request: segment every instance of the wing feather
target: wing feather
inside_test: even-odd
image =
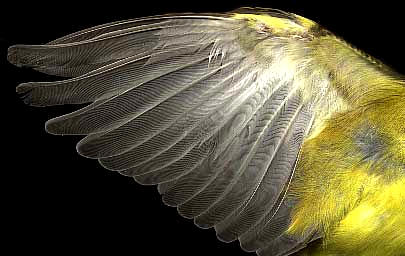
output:
[[[170,20],[179,19],[188,19],[205,20],[209,19],[216,20],[220,19],[222,15],[222,20],[227,20],[226,15],[214,14],[211,15],[207,14],[183,13],[185,14],[171,14],[151,16],[149,17],[137,18],[128,20],[113,22],[96,26],[73,33],[62,37],[52,41],[48,43],[49,45],[62,44],[88,40],[103,35],[108,35],[109,33],[124,30],[130,28],[140,28],[149,25],[155,26],[158,23]]]
[[[230,107],[236,108],[238,105],[234,103],[249,94],[241,92],[239,90],[248,90],[248,87],[242,88],[244,87],[238,88],[238,82],[235,88],[230,92],[218,97],[215,96],[211,97],[209,101],[206,101],[192,112],[187,114],[185,122],[179,122],[175,128],[169,130],[170,134],[165,138],[172,140],[177,137],[174,137],[172,131],[176,132],[180,139],[169,145],[169,149],[160,155],[161,151],[157,152],[152,161],[147,161],[155,166],[160,162],[167,162],[166,156],[169,155],[177,154],[193,147],[197,147],[202,144],[220,129],[223,124],[227,121],[227,118],[232,117]],[[143,173],[147,170],[150,170],[150,166],[145,168],[138,166],[134,168],[139,172]],[[253,79],[251,74],[241,80],[240,84],[244,84],[242,81]],[[156,140],[156,145],[161,144],[160,135]],[[185,132],[181,127],[182,127],[189,127]],[[166,158],[164,161],[158,161],[162,158]],[[145,142],[145,147],[149,147]]]
[[[200,63],[207,58],[202,52],[201,55],[188,56],[184,60],[184,56],[177,58],[173,58],[171,62],[161,65],[152,65],[153,68],[147,71],[143,67],[142,70],[151,74],[148,76],[139,76],[140,81],[137,81],[137,77],[127,79],[133,86],[110,97],[101,104],[97,101],[87,107],[86,111],[80,110],[64,116],[48,121],[46,126],[47,130],[55,134],[83,134],[96,133],[114,129],[134,118],[143,112],[154,107],[165,99],[177,93],[182,87],[187,85],[187,83],[181,83],[170,81],[171,77],[170,74],[173,76],[180,75],[178,71],[189,67],[192,69],[193,65]],[[124,106],[117,110],[116,105]],[[171,86],[165,86],[171,82]],[[192,60],[191,64],[188,60]]]
[[[295,101],[291,109],[293,116],[285,119],[285,128],[282,122],[276,124],[282,128],[276,127],[272,129],[266,142],[267,146],[266,150],[261,152],[261,157],[268,160],[258,159],[248,167],[260,169],[260,164],[267,163],[266,167],[261,169],[266,170],[251,188],[253,191],[247,194],[241,202],[241,206],[223,221],[215,227],[218,235],[222,240],[229,241],[235,240],[241,235],[256,225],[263,216],[273,208],[278,207],[277,201],[285,187],[290,182],[291,176],[291,170],[295,164],[300,146],[304,138],[311,116],[305,108],[300,104],[299,98]],[[274,141],[281,140],[277,137],[282,134],[283,142],[277,144],[278,148],[275,148]],[[251,183],[256,179],[250,179]],[[273,152],[271,155],[266,152]]]
[[[314,230],[301,237],[294,237],[286,234],[294,201],[286,196],[302,144],[311,126],[315,97],[302,93],[303,79],[295,79],[308,62],[305,51],[305,43],[313,38],[309,31],[295,35],[293,28],[287,36],[279,36],[277,30],[259,20],[239,19],[229,14],[179,14],[156,16],[111,23],[76,32],[43,45],[17,45],[9,48],[8,60],[18,66],[26,66],[45,73],[72,78],[54,82],[30,82],[19,85],[17,89],[27,104],[34,106],[46,106],[68,104],[89,104],[77,111],[49,120],[45,129],[52,134],[74,134],[87,135],[77,145],[77,151],[83,156],[97,159],[103,167],[134,178],[140,184],[157,184],[164,203],[177,208],[179,213],[186,218],[193,218],[196,225],[203,228],[215,227],[219,239],[227,242],[239,239],[244,250],[257,252],[261,255],[288,255],[300,249],[313,239]],[[294,15],[275,10],[241,9],[237,12],[263,15],[264,11],[291,24],[297,21]]]
[[[240,166],[235,178],[227,180],[228,184],[212,206],[208,210],[197,217],[195,221],[199,226],[210,227],[221,221],[240,206],[244,201],[245,197],[250,197],[255,190],[257,185],[256,183],[260,183],[260,177],[264,175],[267,169],[266,165],[272,162],[272,156],[278,149],[283,142],[290,123],[294,121],[293,117],[300,107],[299,102],[295,99],[290,100],[290,95],[293,95],[294,90],[291,90],[292,93],[285,98],[281,103],[274,101],[273,111],[269,116],[261,115],[262,120],[257,120],[257,129],[253,130],[254,135],[254,139],[249,151],[240,162],[236,160],[235,163]],[[267,158],[265,161],[263,158]]]

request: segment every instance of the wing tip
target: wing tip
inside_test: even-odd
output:
[[[65,133],[63,128],[64,127],[60,125],[59,126],[57,121],[59,118],[57,117],[55,118],[53,118],[45,122],[45,131],[50,134],[55,135],[64,135]]]
[[[18,45],[13,45],[9,47],[7,51],[7,61],[12,64],[18,67],[20,67],[22,66],[19,61],[18,54]]]
[[[13,45],[8,48],[7,53],[7,61],[13,65],[17,66],[18,67],[34,67],[38,66],[38,59],[33,53],[35,46],[30,45],[26,45],[18,44],[17,45]]]
[[[234,238],[236,237],[224,236],[223,234],[216,232],[216,238],[220,241],[224,243],[230,243],[236,240],[237,238],[238,237]]]
[[[182,217],[186,219],[193,219],[195,217],[192,213],[188,208],[184,209],[181,206],[183,205],[180,205],[176,207],[178,214]]]
[[[239,240],[240,246],[243,251],[248,252],[253,252],[257,251],[260,247],[256,242],[256,240],[251,238],[254,238],[251,236],[247,236],[248,234],[248,232],[238,238]]]
[[[43,107],[52,105],[54,105],[49,103],[42,93],[40,89],[39,91],[36,82],[26,82],[28,83],[23,83],[19,84],[16,88],[16,92],[20,97],[25,104],[30,106],[37,107]]]
[[[237,240],[238,238],[237,236],[233,235],[229,234],[231,233],[226,233],[225,235],[225,233],[218,230],[217,231],[217,227],[215,227],[216,235],[217,239],[222,242],[226,243],[230,243]]]
[[[94,150],[94,147],[90,146],[88,142],[89,138],[90,137],[86,137],[82,139],[76,144],[76,150],[79,155],[86,158],[93,159],[98,159],[103,158],[99,155],[98,155],[96,150]]]
[[[31,92],[32,91],[32,87],[30,83],[20,83],[16,88],[16,92],[25,104],[32,106],[36,106],[37,105],[33,104],[33,96]]]

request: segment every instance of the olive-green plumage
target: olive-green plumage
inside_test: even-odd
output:
[[[84,156],[97,159],[104,167],[132,177],[141,184],[157,184],[165,204],[177,207],[182,216],[194,219],[196,225],[204,228],[215,227],[219,239],[230,242],[238,239],[245,251],[255,251],[260,255],[384,255],[399,256],[405,253],[405,88],[404,78],[377,60],[354,48],[316,23],[301,16],[277,10],[242,8],[229,13],[219,14],[173,14],[112,23],[77,32],[42,45],[18,45],[10,47],[8,57],[10,62],[19,66],[28,66],[42,72],[71,78],[57,82],[34,82],[21,84],[17,89],[26,103],[35,106],[89,103],[84,109],[47,121],[46,130],[54,134],[83,134],[88,136],[77,144],[77,151]]]

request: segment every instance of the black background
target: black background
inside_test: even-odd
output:
[[[90,3],[83,1],[55,1],[47,3],[10,2],[2,9],[0,39],[1,46],[0,59],[1,66],[2,106],[3,152],[2,172],[8,177],[2,179],[4,191],[3,196],[5,203],[2,211],[7,217],[4,222],[7,239],[15,253],[27,249],[32,252],[59,254],[69,251],[75,253],[109,251],[113,255],[120,255],[119,251],[128,250],[133,255],[214,255],[249,255],[240,250],[237,242],[227,244],[217,241],[213,230],[201,230],[195,227],[191,220],[185,220],[177,214],[176,209],[164,206],[155,187],[140,186],[131,179],[103,169],[96,161],[79,157],[75,150],[75,144],[80,137],[57,137],[45,133],[43,124],[48,119],[71,111],[75,108],[68,106],[45,108],[33,108],[24,105],[15,93],[15,86],[25,81],[51,81],[57,78],[24,69],[20,69],[6,63],[6,48],[15,43],[40,44],[78,30],[112,21],[172,12],[218,12],[232,10],[242,6],[255,6],[276,8],[296,13],[316,21],[361,49],[378,58],[401,73],[405,74],[404,57],[404,16],[402,7],[398,4],[391,4],[385,1],[354,6],[355,1],[325,1],[315,4],[302,1],[194,1],[139,1],[135,0],[123,2],[111,0]]]

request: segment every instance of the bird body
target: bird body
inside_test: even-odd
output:
[[[97,159],[104,167],[132,177],[141,184],[157,184],[165,204],[176,206],[182,216],[194,219],[197,226],[204,228],[214,227],[220,240],[228,242],[238,239],[245,251],[255,251],[260,255],[402,255],[405,251],[405,97],[404,78],[377,60],[354,48],[316,23],[301,16],[277,10],[244,8],[223,14],[173,14],[112,23],[81,31],[39,46],[17,45],[9,48],[8,61],[18,66],[28,66],[42,72],[71,78],[59,82],[23,83],[17,89],[26,103],[35,106],[88,103],[87,107],[46,122],[46,130],[53,134],[81,134],[87,136],[77,144],[77,151],[84,156]]]
[[[299,80],[304,94],[312,94],[308,97],[312,102],[319,94],[325,102],[315,112],[315,121],[309,134],[301,149],[302,153],[299,161],[287,196],[299,198],[299,202],[294,211],[292,224],[288,228],[289,234],[305,233],[308,229],[322,230],[325,235],[323,248],[317,248],[319,255],[394,255],[405,252],[405,239],[403,232],[405,225],[405,214],[399,214],[405,212],[404,166],[405,138],[405,83],[388,68],[330,33],[317,31],[320,37],[312,36],[310,41],[298,46],[307,49],[305,56],[301,56],[292,62],[306,61],[301,72],[294,71],[295,79]],[[286,24],[289,20],[265,16],[253,17],[249,13],[246,17],[252,21],[251,27],[263,23],[281,36],[289,37],[293,33],[307,34],[318,25],[299,16],[300,21],[304,20],[302,27]],[[311,73],[316,75],[317,82],[315,86],[306,83]],[[389,249],[381,247],[380,240],[389,240]],[[236,14],[237,18],[245,16]],[[322,79],[327,82],[318,81]]]

